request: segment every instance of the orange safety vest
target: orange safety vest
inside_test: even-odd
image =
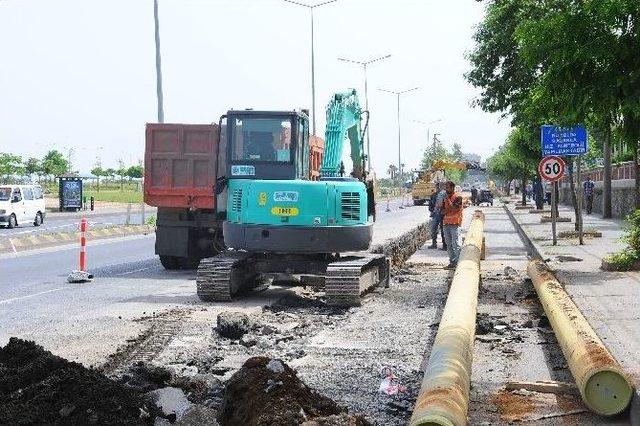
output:
[[[444,201],[444,207],[443,205],[445,215],[443,221],[443,225],[454,225],[461,226],[463,217],[463,207],[461,203],[459,207],[454,205],[454,200],[461,197],[455,193],[450,196],[447,196]]]

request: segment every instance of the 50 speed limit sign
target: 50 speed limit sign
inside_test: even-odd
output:
[[[545,180],[550,182],[554,182],[560,180],[564,176],[565,170],[565,163],[560,157],[554,156],[547,156],[542,159],[539,164],[538,169],[540,176]]]

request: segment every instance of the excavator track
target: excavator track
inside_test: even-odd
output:
[[[387,286],[389,279],[389,262],[384,255],[367,254],[361,255],[346,256],[331,263],[327,266],[325,282],[325,289],[327,304],[333,306],[361,306],[361,296],[376,286]]]
[[[230,252],[218,254],[214,257],[202,259],[198,267],[196,279],[197,294],[200,300],[210,302],[231,301],[233,297],[238,291],[243,282],[238,282],[238,274],[234,274],[234,269],[238,267],[246,257],[245,253]]]

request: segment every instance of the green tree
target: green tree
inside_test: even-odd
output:
[[[50,150],[43,158],[41,162],[42,171],[44,176],[49,176],[53,177],[57,175],[61,175],[65,173],[68,168],[68,164],[67,160],[59,151],[55,150]]]
[[[0,153],[0,176],[4,183],[8,183],[12,182],[15,176],[23,175],[24,171],[24,167],[21,156],[8,153]]]
[[[139,179],[143,177],[143,169],[142,165],[137,165],[133,166],[130,166],[127,170],[126,175],[130,178],[134,178]]]
[[[105,177],[107,177],[111,180],[113,180],[115,177],[117,173],[115,169],[113,168],[107,168],[105,171]]]
[[[25,162],[24,166],[25,174],[31,177],[33,174],[38,175],[38,179],[39,177],[40,179],[42,167],[39,159],[32,157],[31,157]]]
[[[105,171],[98,162],[91,170],[91,174],[95,176],[96,176],[97,190],[98,193],[100,190],[100,179],[101,177],[106,175]]]
[[[128,170],[125,166],[124,162],[122,159],[118,160],[118,167],[115,172],[118,175],[120,179],[120,190],[123,191],[124,179],[127,175],[127,170]]]

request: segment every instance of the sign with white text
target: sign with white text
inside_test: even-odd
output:
[[[562,126],[543,125],[541,128],[541,135],[542,155],[545,156],[557,155],[562,156],[573,156],[585,154],[588,150],[587,141],[587,132],[585,127],[581,125],[568,127]]]

